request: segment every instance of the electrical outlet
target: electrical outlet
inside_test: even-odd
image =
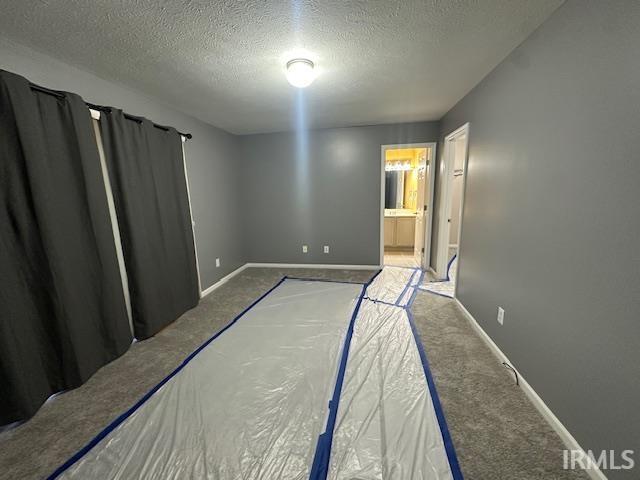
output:
[[[502,307],[498,307],[497,318],[498,323],[501,325],[503,325],[504,321],[504,316],[505,312],[503,308]]]
[[[302,247],[302,251],[303,253],[307,253],[308,251],[308,247],[307,245],[303,245]]]
[[[329,252],[329,246],[327,245],[325,245],[323,250],[324,254],[328,254]]]
[[[220,267],[220,260],[221,259],[217,258],[215,260],[215,265],[216,267]]]

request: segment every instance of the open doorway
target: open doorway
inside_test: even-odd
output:
[[[381,265],[391,265],[426,269],[427,261],[430,256],[433,195],[434,187],[433,162],[435,156],[435,143],[383,145],[381,151],[382,171],[381,186],[380,261]]]
[[[455,279],[457,278],[458,260],[462,227],[462,219],[466,173],[469,131],[469,124],[467,123],[445,137],[440,180],[441,195],[438,213],[438,233],[436,253],[435,271],[437,278],[450,281],[451,295],[455,293]]]

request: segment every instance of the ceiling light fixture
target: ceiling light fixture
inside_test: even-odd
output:
[[[310,60],[303,58],[296,58],[287,62],[286,67],[287,70],[286,75],[288,81],[293,87],[302,88],[309,86],[315,78],[314,71],[314,63]]]
[[[410,163],[411,162],[406,161],[404,162],[400,162],[386,163],[385,166],[385,171],[406,171],[413,170],[413,168]]]

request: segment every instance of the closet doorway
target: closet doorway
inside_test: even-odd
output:
[[[468,123],[445,136],[442,160],[440,169],[439,184],[441,193],[438,212],[438,231],[436,251],[435,272],[436,276],[441,279],[453,280],[457,277],[458,259],[462,227],[462,220],[468,151],[469,127]]]
[[[411,144],[381,145],[381,168],[380,265],[391,265],[424,269],[430,257],[433,195],[434,189],[433,163],[435,156],[436,143],[417,143]]]

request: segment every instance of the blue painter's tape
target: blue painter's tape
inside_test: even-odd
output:
[[[356,318],[361,306],[367,288],[381,272],[381,269],[364,285],[352,315],[346,335],[333,394],[332,398],[329,405],[329,412],[325,432],[320,435],[318,439],[309,478],[311,480],[325,480],[328,474],[330,456],[331,452],[333,437],[343,382]]]
[[[454,256],[449,261],[447,266],[446,281],[450,281],[450,269],[453,262],[456,259],[457,255],[458,254],[454,254]]]
[[[432,401],[442,436],[445,449],[452,474],[454,480],[463,480],[463,477],[445,417],[436,389],[435,383],[432,376],[428,363],[427,358],[418,333],[413,320],[413,314],[407,309],[408,320],[412,330],[418,351],[420,356]]]
[[[411,286],[413,279],[417,272],[415,269],[412,273],[410,278],[408,282],[405,286],[395,303],[396,306],[400,306],[400,303],[402,300],[409,287]]]
[[[401,306],[387,302],[372,299],[364,295],[362,299],[389,306],[403,309],[407,312],[407,317],[422,364],[428,388],[432,401],[443,440],[443,443],[452,474],[453,480],[463,480],[463,477],[452,440],[449,432],[445,417],[428,363],[426,355],[415,326],[412,313],[410,309],[415,300],[418,289],[416,285],[413,290],[406,306]],[[330,412],[326,431],[319,436],[311,472],[309,480],[326,480],[328,474],[333,435],[342,385],[344,380],[344,374],[348,357],[348,350],[353,332],[353,327],[360,305],[359,303],[354,312],[350,326],[350,333],[343,349],[343,355],[334,393],[334,397],[330,403]],[[421,285],[424,279],[424,273],[422,270],[417,285]],[[363,292],[366,293],[366,288],[373,280],[375,276],[366,284]],[[407,285],[410,286],[413,279],[413,274]]]
[[[365,296],[364,299],[370,301],[374,303],[390,306],[396,307],[400,307],[398,305],[388,302],[383,301],[381,300],[373,299],[367,296]],[[399,308],[403,308],[405,307],[401,307]]]
[[[459,463],[443,410],[439,398],[423,345],[414,322],[413,315],[410,308],[415,299],[417,289],[414,289],[412,297],[406,309],[408,319],[420,357],[427,383],[442,436],[445,449],[452,474],[454,480],[463,480],[463,476],[460,467]]]
[[[138,409],[164,385],[183,369],[192,359],[212,342],[232,326],[250,310],[282,284],[288,277],[285,276],[266,292],[255,300],[222,329],[212,336],[193,352],[173,371],[148,392],[134,405],[114,420],[68,460],[54,471],[47,479],[52,480],[57,478],[66,470],[76,463],[110,433],[120,425]]]
[[[454,298],[452,295],[448,295],[446,294],[424,289],[423,291],[430,294],[446,298],[450,299]]]

